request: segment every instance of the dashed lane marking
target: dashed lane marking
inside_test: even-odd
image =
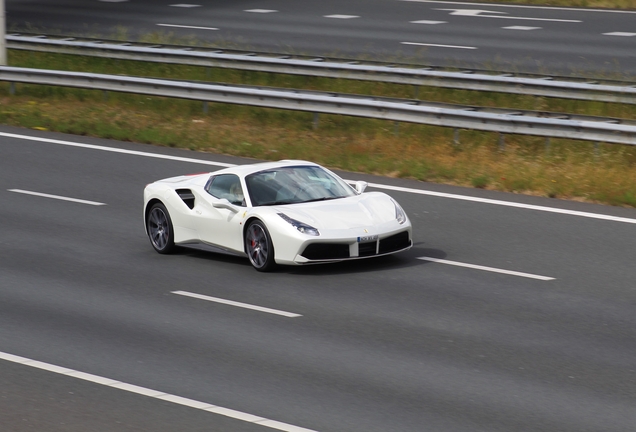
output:
[[[333,15],[325,15],[324,18],[341,19],[351,19],[358,18],[361,16],[349,15],[345,15],[335,14]]]
[[[183,291],[173,291],[172,294],[184,296],[217,303],[239,307],[282,316],[293,318],[297,317],[301,317],[303,315],[274,309],[248,304],[214,297]]]
[[[19,189],[8,189],[9,192],[11,192],[29,195],[60,200],[90,205],[97,206],[102,206],[107,205],[104,203],[86,200],[67,197],[62,196],[36,192],[23,190]]]
[[[524,17],[508,16],[507,13],[499,11],[494,11],[471,9],[435,9],[442,11],[450,11],[450,15],[469,17],[475,17],[492,18],[516,20],[539,21],[570,23],[581,23],[581,20],[561,19],[546,18]]]
[[[541,29],[541,27],[520,26],[509,26],[507,27],[501,27],[504,29],[511,30],[515,30],[528,31]]]
[[[417,20],[415,21],[410,21],[410,23],[417,24],[424,24],[429,25],[444,24],[448,22],[446,21],[442,21],[424,20]]]
[[[401,42],[401,44],[406,45],[418,46],[437,47],[441,48],[462,49],[474,50],[478,49],[477,47],[465,46],[450,45],[438,44],[427,43],[411,42]]]
[[[636,36],[636,33],[624,32],[611,32],[607,33],[603,33],[603,35],[610,36],[630,37]]]
[[[218,28],[210,27],[191,26],[187,25],[168,24],[164,23],[158,23],[155,25],[164,27],[181,28],[193,29],[204,30],[219,30]]]
[[[429,257],[419,257],[416,259],[427,261],[455,266],[468,268],[485,271],[510,275],[528,278],[541,280],[546,281],[553,280],[556,278],[544,276],[520,272],[501,269],[465,263],[464,263]]]

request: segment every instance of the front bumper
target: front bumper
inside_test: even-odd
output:
[[[403,227],[395,232],[386,233],[382,235],[377,235],[334,240],[318,240],[307,243],[294,258],[294,264],[324,263],[366,258],[381,256],[395,253],[407,250],[412,246],[411,231],[409,227],[406,228]]]

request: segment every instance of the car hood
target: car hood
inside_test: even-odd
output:
[[[349,229],[361,227],[367,227],[389,222],[396,219],[395,205],[389,196],[380,192],[369,192],[361,195],[331,200],[281,206],[277,206],[277,211],[281,212],[294,219],[311,225],[319,229]]]

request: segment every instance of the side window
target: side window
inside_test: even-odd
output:
[[[240,206],[245,206],[244,194],[238,176],[231,174],[221,174],[223,175],[214,176],[208,184],[207,189],[208,193],[217,198],[221,199],[225,198],[232,204]]]

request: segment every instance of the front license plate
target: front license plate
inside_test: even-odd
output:
[[[378,240],[378,235],[374,235],[372,236],[357,237],[357,242],[369,242]]]

